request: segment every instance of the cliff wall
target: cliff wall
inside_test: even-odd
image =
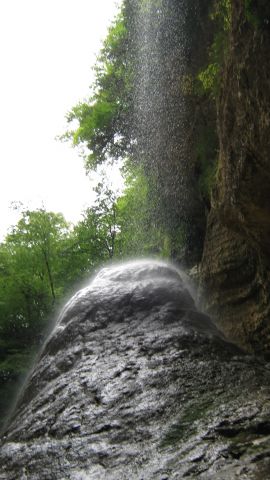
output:
[[[260,352],[270,352],[270,274],[269,270],[270,256],[270,112],[270,22],[270,6],[265,2],[246,2],[239,0],[232,0],[232,22],[226,64],[224,69],[221,92],[218,102],[218,129],[220,146],[217,184],[212,196],[211,210],[209,214],[201,269],[202,295],[206,303],[206,309],[229,338],[248,349]]]

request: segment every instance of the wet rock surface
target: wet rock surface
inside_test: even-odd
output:
[[[90,286],[78,293],[65,307],[33,370],[2,440],[0,458],[0,479],[59,480],[131,480],[159,480],[189,478],[214,479],[268,479],[270,470],[270,372],[269,365],[241,352],[238,348],[226,342],[208,317],[198,312],[179,272],[172,267],[155,262],[139,262],[102,270]]]

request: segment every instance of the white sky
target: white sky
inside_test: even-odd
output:
[[[120,0],[0,0],[0,158],[1,172],[0,203],[0,239],[6,232],[7,227],[17,222],[16,214],[10,209],[10,201],[21,201],[32,209],[44,205],[47,210],[61,211],[70,222],[78,220],[80,212],[90,203],[93,196],[91,192],[91,184],[85,173],[82,160],[75,149],[64,143],[56,142],[55,137],[65,131],[65,114],[77,103],[88,95],[93,75],[91,68],[94,63],[108,28],[117,10],[116,5]]]

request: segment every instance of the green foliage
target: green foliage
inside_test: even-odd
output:
[[[76,225],[73,233],[75,242],[73,252],[80,256],[82,262],[89,273],[89,268],[93,269],[116,256],[116,241],[119,231],[119,227],[117,223],[117,216],[116,197],[112,190],[101,181],[96,188],[97,198],[95,204],[91,207],[85,210],[83,220]]]
[[[214,7],[211,15],[212,19],[217,21],[219,25],[219,29],[221,29],[225,31],[229,31],[231,24],[231,12],[232,14],[231,8],[232,8],[231,4],[231,0],[215,0],[214,5]]]
[[[148,180],[140,166],[134,166],[131,162],[126,162],[123,169],[125,177],[126,188],[118,198],[108,186],[107,188],[105,178],[96,188],[97,197],[94,205],[85,210],[83,219],[75,227],[73,233],[73,254],[77,254],[83,264],[89,266],[93,270],[110,260],[144,256],[148,255],[155,256],[169,256],[169,252],[166,248],[166,235],[153,212],[154,208],[149,191]]]
[[[61,138],[72,140],[74,146],[84,145],[88,151],[86,157],[86,169],[92,169],[109,158],[119,158],[129,149],[130,139],[129,129],[131,104],[130,85],[131,72],[127,58],[128,40],[128,34],[123,10],[110,28],[99,57],[95,69],[95,81],[92,94],[88,100],[75,106],[67,116],[67,121],[71,126],[75,124],[75,129],[70,129]]]
[[[36,211],[24,211],[21,218],[0,248],[1,267],[2,273],[1,278],[2,286],[0,296],[0,329],[4,329],[5,334],[21,336],[27,336],[30,331],[32,336],[44,323],[46,316],[57,298],[62,293],[62,288],[57,286],[56,279],[60,267],[58,254],[59,244],[63,238],[67,235],[68,227],[62,216],[41,209]]]
[[[219,90],[219,83],[220,65],[217,63],[210,63],[207,67],[198,74],[198,78],[202,85],[203,91],[208,93],[215,98],[216,98],[217,95]]]
[[[220,89],[222,70],[228,46],[228,36],[231,26],[231,0],[215,0],[213,7],[211,17],[215,31],[214,38],[209,51],[209,62],[207,66],[199,72],[197,77],[202,87],[202,91],[206,93],[216,100]]]
[[[122,257],[153,255],[163,255],[164,234],[162,234],[161,228],[153,214],[153,206],[149,192],[149,187],[147,179],[141,167],[128,163],[125,168],[126,188],[123,195],[118,199],[116,205],[117,209],[120,232],[118,243],[118,248],[119,252]]]

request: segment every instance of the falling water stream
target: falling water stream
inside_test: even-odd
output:
[[[190,194],[188,190],[190,155],[190,145],[187,139],[190,121],[190,110],[187,98],[182,91],[182,81],[187,72],[187,58],[189,54],[190,47],[188,42],[185,22],[190,8],[185,0],[175,2],[136,2],[137,10],[135,17],[135,63],[137,67],[136,73],[135,108],[135,136],[138,142],[139,150],[143,156],[147,167],[153,176],[157,178],[156,187],[162,201],[169,205],[173,200],[174,208],[171,212],[172,218],[181,212],[182,215],[187,214],[187,202],[190,202]]]
[[[195,183],[196,148],[194,148],[196,117],[194,99],[188,92],[202,60],[200,41],[202,37],[200,30],[200,22],[203,16],[202,7],[197,0],[190,2],[186,0],[163,0],[154,2],[134,1],[134,23],[131,28],[133,37],[133,62],[135,66],[134,123],[133,131],[136,140],[138,161],[142,164],[147,176],[154,201],[153,210],[157,225],[170,232],[178,232],[182,229],[186,238],[186,246],[189,265],[196,260],[191,255],[191,250],[198,251],[202,248],[202,232],[205,227],[205,207],[199,195],[199,190]]]

